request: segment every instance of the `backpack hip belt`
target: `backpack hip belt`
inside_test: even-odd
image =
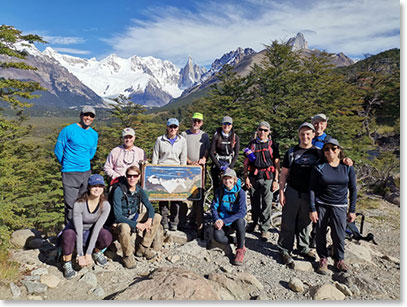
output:
[[[255,177],[259,172],[260,171],[264,171],[268,180],[272,179],[270,173],[274,173],[275,172],[275,168],[274,166],[270,166],[267,168],[262,168],[262,169],[254,167],[254,166],[249,165],[248,170],[251,174],[252,172]],[[254,168],[254,172],[253,170]]]

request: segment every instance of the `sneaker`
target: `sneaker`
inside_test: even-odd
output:
[[[346,272],[350,269],[349,268],[345,263],[343,259],[342,260],[336,261],[334,261],[334,267],[340,272]]]
[[[251,233],[253,233],[254,232],[256,228],[256,224],[254,223],[250,223],[246,228],[246,232]]]
[[[246,247],[244,245],[243,248],[238,248],[236,251],[236,255],[233,264],[238,266],[243,265],[243,262],[246,251]]]
[[[70,261],[66,261],[68,262],[64,262],[63,267],[63,274],[66,279],[70,279],[73,278],[77,274],[75,270],[74,270],[72,266],[72,262]]]
[[[322,275],[327,275],[329,274],[328,265],[328,259],[326,258],[321,258],[319,264],[317,271],[317,273],[321,274]]]
[[[294,261],[293,259],[288,252],[282,252],[281,254],[283,263],[288,266],[288,267],[293,269],[294,267]]]
[[[131,256],[124,256],[122,259],[124,266],[128,269],[132,269],[136,267],[137,265],[133,255],[129,255]]]
[[[105,266],[107,264],[107,260],[101,251],[95,253],[93,253],[92,256],[93,259],[97,265],[101,266]]]
[[[317,255],[315,251],[311,249],[309,251],[305,253],[303,253],[299,254],[303,257],[308,259],[312,261],[316,261],[317,259]]]

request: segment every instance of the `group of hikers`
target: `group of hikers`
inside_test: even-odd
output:
[[[168,119],[165,133],[157,138],[153,150],[152,165],[201,165],[204,174],[208,156],[212,160],[211,173],[214,193],[211,205],[213,240],[225,244],[235,244],[236,251],[232,264],[243,265],[246,249],[245,240],[246,232],[255,232],[258,227],[262,241],[269,240],[274,193],[279,193],[279,201],[282,207],[282,223],[277,244],[283,263],[290,267],[294,267],[293,254],[295,238],[299,254],[315,262],[319,256],[318,274],[328,274],[327,227],[331,229],[334,266],[338,271],[347,271],[348,267],[344,261],[344,244],[346,224],[355,220],[356,193],[356,178],[352,160],[344,157],[343,150],[338,141],[325,133],[328,119],[323,113],[312,116],[311,123],[305,122],[298,127],[298,142],[285,153],[280,172],[280,156],[278,145],[270,136],[270,124],[266,121],[259,121],[255,136],[243,150],[245,156],[242,180],[236,174],[235,168],[240,149],[240,140],[233,128],[233,119],[226,115],[211,139],[203,130],[203,114],[197,112],[192,115],[191,128],[179,134],[179,121],[175,118]],[[99,174],[91,174],[90,162],[96,153],[98,134],[91,126],[96,116],[95,108],[85,105],[80,112],[80,121],[64,128],[59,134],[54,152],[61,166],[65,208],[65,226],[58,237],[62,251],[63,273],[68,280],[77,274],[72,265],[72,256],[76,246],[78,265],[84,267],[94,262],[102,267],[108,263],[103,253],[115,239],[119,241],[123,253],[122,262],[127,269],[136,268],[136,257],[154,258],[157,254],[151,246],[162,245],[162,231],[186,230],[189,224],[195,226],[199,238],[204,239],[204,198],[193,201],[189,216],[187,203],[183,201],[159,201],[159,214],[154,209],[140,183],[141,176],[140,165],[147,163],[145,151],[135,145],[135,131],[127,126],[122,132],[123,144],[115,148],[109,154],[103,169],[110,180],[108,197],[103,176]],[[247,212],[246,190],[251,199],[252,222],[247,225],[245,217]]]

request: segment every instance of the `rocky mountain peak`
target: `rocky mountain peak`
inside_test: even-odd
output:
[[[293,51],[303,50],[304,49],[308,49],[308,43],[305,39],[303,33],[299,32],[296,36],[289,39],[286,44],[291,46]]]
[[[186,64],[180,71],[180,79],[178,84],[181,89],[186,89],[192,86],[201,80],[202,76],[208,71],[203,67],[200,67],[196,64],[195,64],[190,56],[189,56]]]

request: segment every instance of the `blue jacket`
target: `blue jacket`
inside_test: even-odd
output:
[[[214,198],[211,205],[212,216],[214,221],[222,219],[225,225],[228,226],[232,224],[235,221],[240,218],[244,218],[246,214],[246,197],[245,193],[241,188],[241,183],[239,178],[237,183],[231,190],[227,190],[223,184],[216,190]],[[223,193],[222,200],[219,200],[221,192],[221,189],[223,189]]]
[[[62,167],[62,172],[85,172],[90,170],[90,160],[95,156],[98,139],[98,134],[93,128],[84,129],[80,127],[76,122],[62,129],[58,136],[54,151],[57,158]]]
[[[329,136],[324,132],[323,134],[319,136],[315,136],[312,141],[312,144],[316,147],[320,149],[324,146],[325,142],[325,140],[329,138]]]

